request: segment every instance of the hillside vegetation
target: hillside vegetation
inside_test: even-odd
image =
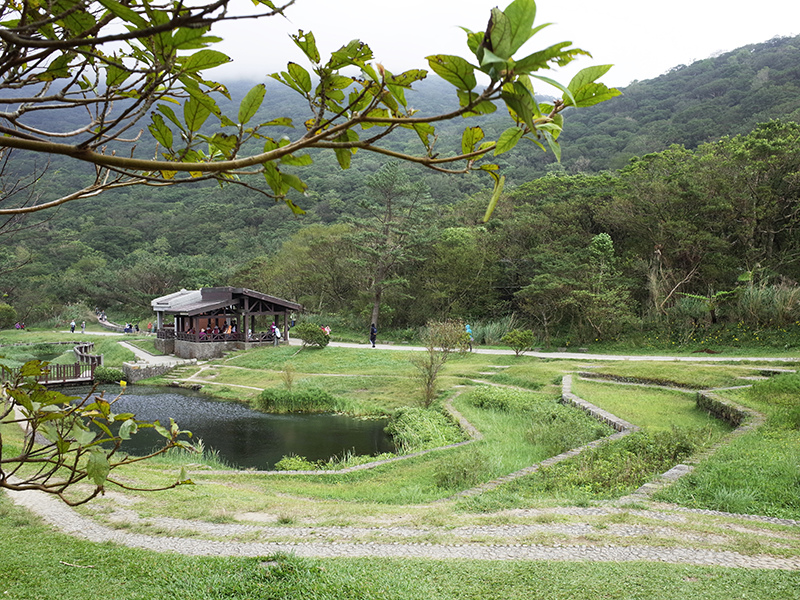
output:
[[[301,302],[313,312],[336,313],[341,325],[363,328],[378,309],[381,327],[410,332],[431,318],[457,317],[474,322],[494,321],[534,329],[545,345],[634,338],[648,345],[734,346],[741,342],[787,347],[797,346],[800,265],[799,206],[800,129],[798,125],[800,38],[780,38],[675,68],[656,79],[633,83],[617,98],[566,116],[563,163],[553,164],[552,156],[522,145],[498,158],[509,183],[493,219],[482,224],[489,182],[475,176],[455,177],[383,163],[374,156],[356,157],[350,170],[340,171],[333,158],[318,156],[306,178],[312,191],[293,200],[308,212],[299,218],[255,192],[200,184],[189,187],[119,191],[66,205],[38,221],[36,217],[8,223],[0,231],[0,291],[19,319],[32,323],[68,319],[87,307],[101,307],[122,319],[148,318],[150,299],[183,287],[241,285]],[[423,113],[439,110],[455,101],[433,80],[412,101]],[[57,193],[84,175],[54,163],[36,189]],[[288,114],[300,112],[284,89],[269,87],[270,110]],[[439,147],[445,152],[458,146],[456,124],[443,128]],[[21,177],[34,169],[32,159],[14,163]],[[231,82],[233,97],[244,95],[250,84]],[[488,131],[499,126],[499,117],[489,115],[481,125]]]

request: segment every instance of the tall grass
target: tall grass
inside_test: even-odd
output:
[[[514,328],[517,320],[514,314],[513,314],[494,320],[488,321],[480,321],[470,324],[473,332],[474,343],[478,345],[485,345],[494,346],[502,344],[502,338],[506,333]]]

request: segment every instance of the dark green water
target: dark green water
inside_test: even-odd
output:
[[[312,461],[323,460],[349,452],[355,455],[374,455],[394,450],[391,440],[384,432],[386,420],[365,420],[330,414],[301,414],[279,415],[260,413],[237,403],[214,401],[192,391],[173,388],[155,388],[148,386],[129,386],[124,394],[114,405],[114,413],[133,412],[139,420],[158,421],[168,426],[172,417],[182,430],[191,430],[195,439],[202,439],[206,448],[218,451],[221,458],[234,468],[268,470],[285,455],[303,456]],[[152,430],[141,430],[122,446],[130,455],[146,454],[163,439]],[[110,400],[117,392],[109,388],[104,396]]]

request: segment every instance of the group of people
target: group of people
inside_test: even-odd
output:
[[[74,319],[70,321],[70,332],[74,334],[76,327],[76,323]],[[85,321],[82,321],[81,326],[81,334],[85,333],[86,324]]]
[[[25,329],[25,325],[24,321],[22,322],[18,322],[15,324],[15,328],[19,330],[23,330]]]

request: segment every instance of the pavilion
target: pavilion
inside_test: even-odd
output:
[[[215,287],[196,290],[183,290],[152,300],[151,305],[156,314],[156,349],[166,354],[174,354],[179,357],[205,359],[220,357],[227,351],[274,343],[270,323],[275,322],[284,334],[283,339],[288,341],[289,314],[303,311],[302,305],[245,288]],[[257,332],[259,326],[265,331]]]

